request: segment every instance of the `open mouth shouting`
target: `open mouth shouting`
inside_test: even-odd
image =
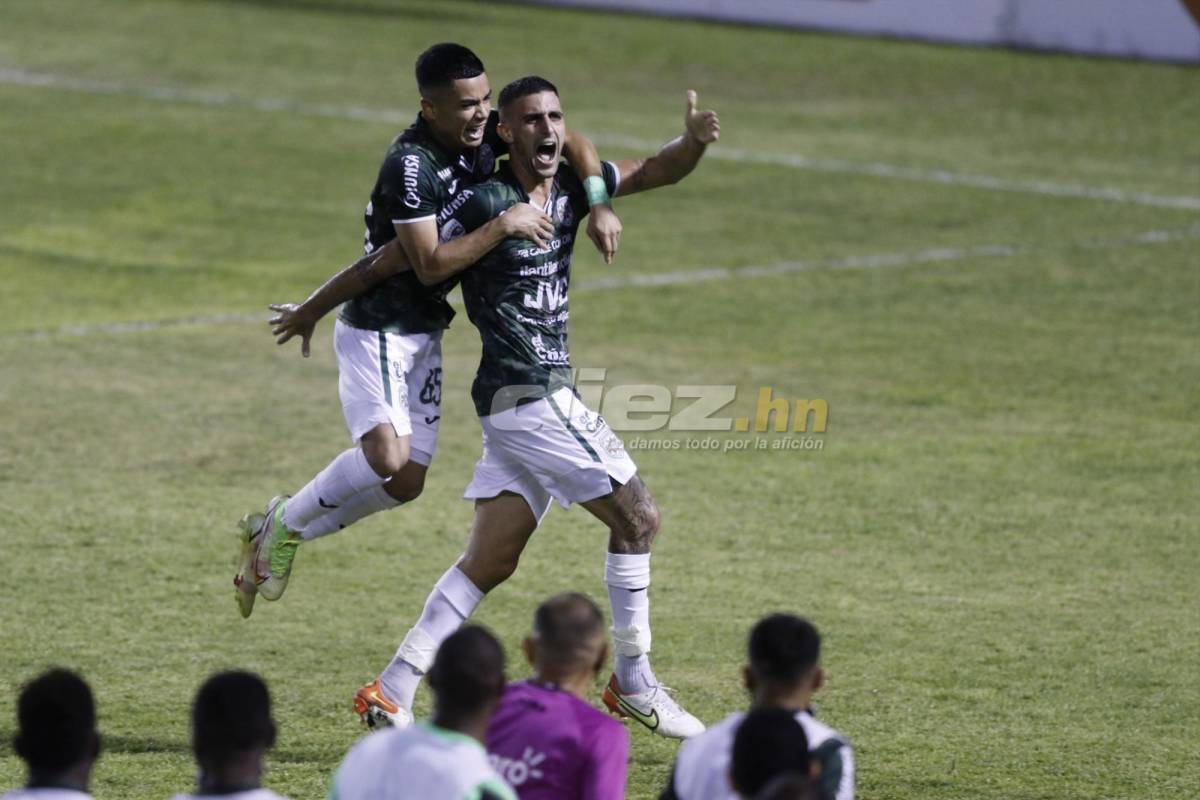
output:
[[[560,144],[555,138],[547,138],[538,143],[534,153],[533,164],[537,172],[555,172],[560,156]]]
[[[486,124],[486,120],[476,125],[468,125],[463,131],[462,137],[465,144],[472,147],[480,145],[483,140]]]

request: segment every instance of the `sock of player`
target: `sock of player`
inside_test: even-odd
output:
[[[328,511],[336,509],[364,490],[381,485],[385,480],[371,468],[361,448],[356,447],[347,450],[340,454],[287,502],[283,517],[284,524],[291,530],[303,532],[308,524]]]
[[[384,694],[402,707],[411,710],[416,690],[421,678],[431,666],[438,646],[448,637],[472,614],[484,595],[457,566],[452,566],[440,578],[428,598],[418,621],[406,637],[380,678]]]
[[[610,599],[616,655],[614,669],[619,687],[628,694],[647,691],[657,684],[647,654],[650,648],[650,626],[648,588],[650,583],[650,554],[622,554],[608,553],[605,578]]]
[[[379,485],[362,491],[345,501],[336,509],[328,511],[307,524],[301,535],[303,540],[308,541],[342,529],[365,517],[375,513],[392,509],[402,504],[385,491],[384,485]]]

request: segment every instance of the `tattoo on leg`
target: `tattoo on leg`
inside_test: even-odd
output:
[[[649,553],[659,526],[659,511],[651,493],[639,477],[635,475],[629,482],[619,488],[613,496],[620,513],[623,530],[614,532],[610,539],[610,550],[617,553],[636,554]]]

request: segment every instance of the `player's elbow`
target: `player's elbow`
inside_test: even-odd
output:
[[[444,280],[445,276],[441,275],[433,264],[414,264],[413,271],[417,279],[422,285],[431,286]]]

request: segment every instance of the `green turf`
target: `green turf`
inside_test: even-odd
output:
[[[326,323],[308,361],[275,346],[254,314],[268,302],[297,298],[358,252],[366,194],[395,124],[316,114],[322,104],[402,113],[414,107],[409,65],[425,44],[457,37],[482,53],[495,85],[532,70],[559,82],[571,123],[592,134],[664,140],[678,132],[685,88],[722,113],[723,147],[1177,195],[1200,196],[1200,73],[1181,67],[941,47],[479,3],[358,0],[111,2],[7,0],[0,9],[0,68],[120,85],[115,94],[0,84],[0,564],[0,788],[19,784],[22,768],[9,747],[16,687],[50,663],[80,668],[96,689],[107,748],[93,780],[97,798],[162,798],[191,784],[186,708],[198,682],[217,667],[251,667],[270,679],[282,732],[266,783],[296,798],[320,798],[337,761],[357,736],[348,697],[384,666],[434,580],[460,551],[472,510],[458,499],[479,449],[468,389],[479,345],[464,318],[447,335],[443,442],[425,494],[416,504],[301,550],[288,596],[240,621],[230,588],[234,520],[279,490],[295,490],[346,444]],[[639,451],[634,454],[665,515],[654,570],[654,664],[688,707],[710,723],[745,704],[737,678],[747,627],[767,610],[808,614],[825,632],[828,679],[819,714],[854,739],[862,798],[1179,798],[1195,791],[1200,710],[1200,560],[1196,548],[1200,459],[1200,280],[1195,211],[710,160],[680,186],[618,204],[627,231],[613,267],[580,245],[576,280],[805,260],[813,270],[705,283],[574,292],[572,338],[577,366],[607,367],[611,383],[736,384],[732,416],[751,414],[757,388],[830,402],[830,424],[820,451]],[[583,511],[552,512],[513,578],[480,608],[513,658],[535,602],[552,592],[578,588],[602,598],[603,533]],[[676,747],[634,730],[629,797],[655,797]],[[837,259],[985,245],[1017,245],[1016,254],[955,257],[891,267],[831,269]],[[60,326],[191,318],[201,321],[141,333]],[[1193,231],[1167,243],[1131,240],[1149,230]],[[190,101],[178,91],[229,93],[225,104]],[[254,108],[259,98],[287,100],[290,112]]]

